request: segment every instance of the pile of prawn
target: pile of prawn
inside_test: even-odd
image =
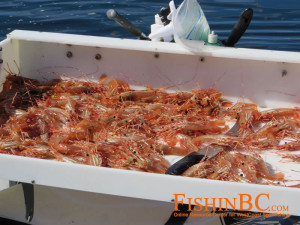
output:
[[[273,149],[283,152],[300,150],[299,133],[299,108],[283,108],[263,111],[259,111],[256,105],[239,102],[235,104],[222,98],[222,93],[213,89],[171,93],[163,89],[154,89],[148,86],[143,90],[132,90],[127,83],[114,79],[110,80],[106,75],[101,76],[98,82],[90,82],[75,80],[55,80],[43,84],[35,80],[12,75],[8,75],[0,97],[1,110],[0,147],[0,153],[98,166],[159,173],[165,173],[169,166],[164,156],[169,155],[184,156],[192,152],[221,148],[220,152],[187,169],[182,175],[186,176],[211,179],[252,183],[277,184],[284,180],[284,175],[280,173],[271,174],[266,164],[259,154],[260,150]],[[233,121],[237,123],[231,130],[228,124]],[[292,140],[285,143],[286,138]]]

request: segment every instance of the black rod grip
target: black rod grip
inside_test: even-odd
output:
[[[205,156],[200,154],[196,152],[192,152],[174,164],[170,167],[168,169],[165,173],[165,174],[174,175],[180,175],[190,167],[200,162]]]
[[[239,18],[239,20],[232,30],[227,40],[225,40],[222,42],[225,46],[229,47],[233,47],[239,40],[245,32],[247,29],[252,19],[253,13],[253,9],[249,8],[242,12]]]
[[[149,38],[139,29],[135,26],[128,20],[122,16],[115,10],[113,9],[111,9],[106,12],[108,18],[115,21],[116,22],[125,29],[129,32],[133,34],[135,36],[139,38],[144,40],[148,40]]]

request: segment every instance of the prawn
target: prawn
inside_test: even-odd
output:
[[[247,109],[242,109],[238,114],[238,123],[240,127],[238,136],[243,137],[245,137],[253,133],[253,127],[254,123],[258,121],[260,117],[260,113],[255,109],[249,109],[245,108]]]
[[[292,151],[296,151],[300,150],[300,141],[296,140],[298,141],[294,141],[281,145],[279,145],[275,148],[279,150]]]
[[[235,104],[225,111],[222,113],[226,116],[228,116],[232,118],[232,119],[237,118],[238,118],[239,113],[243,110],[248,109],[258,110],[257,109],[257,105],[251,103],[247,103],[239,102]]]
[[[139,91],[130,91],[122,92],[119,96],[120,101],[137,101],[141,100],[145,98],[154,97],[157,95],[157,91],[153,90],[143,90]]]
[[[290,109],[278,109],[259,112],[255,104],[243,103],[234,104],[222,99],[222,93],[213,89],[184,92],[169,93],[162,88],[158,89],[148,87],[144,90],[132,90],[127,83],[116,79],[108,79],[107,75],[102,75],[97,83],[73,80],[63,81],[59,80],[47,83],[41,83],[35,80],[17,77],[10,73],[4,85],[4,90],[0,95],[0,111],[3,115],[3,121],[7,121],[0,131],[0,152],[10,154],[98,166],[159,173],[165,173],[169,165],[163,156],[168,155],[176,155],[183,156],[192,152],[203,152],[209,156],[186,171],[185,176],[197,177],[211,179],[266,184],[285,179],[282,173],[270,174],[262,158],[248,148],[263,148],[270,147],[280,150],[298,150],[300,145],[298,141],[300,124],[298,113],[298,108]],[[237,119],[236,125],[228,132],[227,120]],[[293,142],[278,145],[285,138],[291,138]],[[232,135],[237,127],[240,133]],[[258,125],[265,125],[257,130]]]
[[[219,134],[229,129],[229,128],[228,124],[227,126],[224,120],[220,120],[212,121],[202,120],[204,121],[191,122],[187,122],[187,121],[175,123],[169,125],[164,127],[161,131],[158,132],[161,134],[165,133],[168,135],[176,133],[195,134],[200,134],[198,133],[207,134]]]
[[[268,181],[281,181],[284,179],[284,175],[281,173],[274,174],[270,174],[263,160],[259,157],[238,152],[223,151],[217,155],[205,161],[199,163],[191,167],[183,173],[183,176],[195,177],[211,179],[220,180],[232,181],[236,181],[250,183],[259,183],[262,178]]]
[[[212,144],[222,146],[228,146],[233,147],[242,146],[242,139],[238,137],[232,137],[227,135],[223,135],[221,134],[219,135],[201,135],[196,137],[192,139],[192,143],[197,146],[210,145]]]
[[[247,145],[252,146],[256,146],[262,148],[271,147],[277,144],[278,144],[279,140],[276,138],[279,132],[286,130],[290,130],[291,129],[291,125],[289,123],[285,122],[279,122],[269,121],[269,122],[264,125],[264,126],[254,133],[250,135],[244,139],[244,144]]]
[[[278,109],[273,109],[260,112],[261,120],[267,120],[278,119],[287,117],[289,118],[293,117],[295,118],[299,118],[299,109],[297,108],[292,109],[290,108],[276,108]]]

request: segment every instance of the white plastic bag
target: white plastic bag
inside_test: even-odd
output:
[[[205,16],[197,0],[184,0],[184,1],[177,10],[174,19],[173,23],[174,29],[174,35],[175,41],[181,43],[186,41],[184,40],[188,40],[203,41],[201,42],[207,41],[208,35],[210,33],[210,29]]]

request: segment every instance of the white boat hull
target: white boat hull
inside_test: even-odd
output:
[[[77,78],[91,80],[96,80],[104,73],[115,78],[126,81],[131,85],[137,86],[150,85],[154,87],[163,87],[176,91],[187,91],[192,89],[201,88],[205,89],[213,87],[224,92],[224,96],[228,98],[238,98],[255,103],[262,107],[286,107],[299,106],[300,98],[300,53],[263,50],[230,48],[205,46],[194,51],[190,51],[174,43],[165,43],[76,35],[23,31],[14,31],[8,35],[7,39],[0,43],[2,50],[0,56],[3,61],[0,72],[0,82],[4,81],[8,69],[17,74],[28,77],[42,80],[61,76],[67,78]],[[202,197],[211,198],[236,198],[238,193],[245,193],[256,196],[262,193],[270,193],[270,199],[261,203],[262,208],[271,205],[289,205],[289,214],[300,216],[300,189],[216,181],[138,172],[65,163],[13,156],[0,155],[0,178],[30,183],[34,180],[36,184],[44,186],[47,191],[54,188],[61,188],[79,196],[88,196],[92,193],[104,194],[132,198],[145,199],[141,202],[147,202],[160,201],[158,205],[165,206],[168,212],[173,206],[174,193],[183,193],[192,198]],[[37,210],[34,220],[39,224],[48,224],[37,221],[41,218],[45,218],[45,214],[38,215]],[[262,211],[254,207],[252,211]],[[20,214],[15,216],[21,219]],[[104,207],[99,203],[100,209]],[[62,194],[59,198],[66,197]],[[184,202],[189,202],[185,197]]]

